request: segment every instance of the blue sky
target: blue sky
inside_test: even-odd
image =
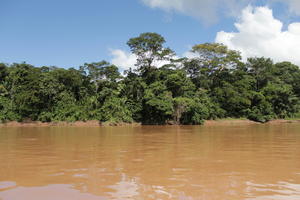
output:
[[[240,17],[238,13],[236,16],[224,14],[230,9],[218,9],[214,11],[218,19],[212,23],[208,18],[199,17],[195,14],[189,14],[192,8],[186,7],[186,11],[180,7],[175,7],[171,5],[152,4],[152,0],[53,0],[0,0],[0,62],[10,63],[23,61],[38,66],[42,66],[77,67],[86,62],[96,62],[104,59],[109,61],[113,59],[112,51],[119,49],[125,52],[129,51],[126,43],[128,39],[144,32],[156,32],[164,36],[167,41],[167,45],[181,55],[188,51],[191,46],[198,43],[214,42],[219,31],[231,32],[236,31],[234,24]],[[269,3],[269,1],[262,1],[258,4],[251,0],[252,6],[269,6],[269,9],[273,9],[274,17],[282,21],[286,29],[290,23],[300,21],[296,11],[291,11],[289,4],[277,3]],[[229,41],[234,48],[242,48],[233,41]],[[245,9],[241,6],[240,10]]]

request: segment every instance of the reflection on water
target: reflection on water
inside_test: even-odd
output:
[[[300,199],[300,124],[286,124],[281,125],[220,126],[216,127],[183,126],[165,127],[131,127],[71,128],[61,127],[25,128],[0,128],[0,200],[69,200],[136,199],[140,199],[221,200],[293,200]]]
[[[250,182],[246,184],[250,185],[249,186],[249,196],[254,196],[251,198],[247,198],[250,200],[250,199],[269,200],[283,199],[290,200],[288,199],[294,200],[299,199],[300,195],[300,184],[293,184],[286,182],[279,182],[275,184],[264,184],[266,185],[260,184],[255,184]]]

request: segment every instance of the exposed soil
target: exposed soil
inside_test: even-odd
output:
[[[219,120],[209,120],[205,121],[204,126],[208,126],[229,125],[244,125],[261,124],[277,124],[294,123],[300,123],[300,120],[288,120],[280,119],[272,120],[266,123],[262,123],[249,120],[245,119],[221,119]]]
[[[260,124],[260,123],[245,119],[229,119],[231,120],[225,119],[220,119],[218,120],[206,120],[204,124],[204,126],[216,126],[223,125],[221,126],[226,125],[245,125]]]
[[[288,120],[279,119],[275,120],[272,120],[266,123],[269,124],[277,124],[292,123],[300,123],[300,120]]]
[[[92,121],[87,121],[65,122],[48,122],[32,121],[20,122],[12,121],[10,122],[0,123],[0,127],[48,127],[52,126],[67,127],[84,127],[117,126],[141,126],[141,124],[139,123],[119,123],[109,122],[101,123],[100,121],[94,120],[90,120]],[[245,119],[222,119],[218,120],[206,120],[203,126],[216,126],[245,125],[262,124],[260,123]],[[266,123],[267,124],[275,124],[294,123],[300,123],[300,120],[287,120],[279,119],[277,120],[272,120]]]

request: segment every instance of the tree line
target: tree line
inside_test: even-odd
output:
[[[294,117],[299,117],[300,99],[300,72],[299,67],[289,62],[274,63],[270,58],[250,58],[243,63],[240,53],[229,49],[222,44],[210,43],[195,45],[192,49],[193,58],[178,58],[170,48],[165,47],[165,39],[157,33],[142,33],[137,37],[131,38],[127,43],[131,50],[137,57],[136,69],[130,69],[121,74],[118,67],[105,61],[84,64],[77,69],[73,68],[67,69],[55,67],[35,67],[27,63],[0,64],[0,121],[21,121],[27,119],[46,122],[59,121],[75,121],[98,120],[102,122],[141,122],[145,124],[201,124],[205,120],[231,117],[232,118],[247,118],[254,121],[265,122],[272,119]]]

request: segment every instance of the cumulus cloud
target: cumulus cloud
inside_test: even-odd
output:
[[[188,51],[183,53],[183,57],[191,59],[193,58],[197,58],[199,55],[191,51]]]
[[[113,58],[112,57],[111,63],[117,66],[122,68],[124,70],[128,70],[130,68],[134,69],[136,68],[135,64],[136,64],[137,57],[133,54],[127,52],[119,49],[113,49],[115,50],[111,50],[110,52]]]
[[[133,54],[120,49],[112,49],[114,50],[110,50],[110,51],[112,58],[111,63],[119,67],[123,70],[127,70],[131,68],[132,69],[136,69],[137,58],[136,55]],[[170,64],[170,61],[166,61],[156,60],[153,63],[153,65],[158,67],[162,67],[163,65]],[[179,57],[174,56],[173,59],[177,59]]]
[[[283,30],[283,23],[280,21],[274,18],[272,10],[266,7],[256,7],[254,8],[249,6],[243,10],[240,20],[235,25],[237,32],[226,32],[222,31],[217,33],[215,42],[226,44],[230,49],[239,50],[244,58],[257,56],[258,57],[264,56],[272,58],[275,62],[284,61],[290,61],[300,66],[300,23],[290,23],[287,30]]]
[[[300,1],[298,0],[275,0],[273,1],[278,1],[284,3],[288,3],[290,11],[295,14],[298,15],[300,15]]]
[[[199,18],[197,19],[202,19],[207,23],[213,23],[217,21],[218,19],[218,11],[226,10],[232,11],[229,13],[234,13],[233,11],[237,9],[239,7],[245,4],[245,3],[250,0],[142,0],[146,5],[152,8],[159,8],[164,10],[168,12],[177,12],[194,17]]]
[[[250,4],[254,4],[261,1],[259,0],[140,0],[146,5],[152,8],[158,8],[163,10],[167,12],[177,12],[200,19],[206,23],[215,23],[218,19],[219,15],[223,15],[225,14],[231,16],[235,16],[239,15],[241,10],[246,6]],[[270,5],[276,2],[280,2],[288,5],[289,9],[293,14],[300,15],[300,0],[266,0],[265,2]]]

